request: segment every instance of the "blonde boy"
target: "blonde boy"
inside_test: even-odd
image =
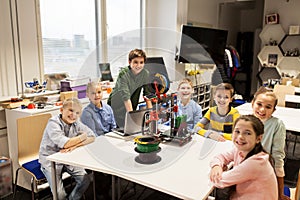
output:
[[[45,158],[48,156],[58,152],[68,152],[80,146],[93,142],[95,138],[93,131],[83,124],[78,120],[81,113],[82,108],[81,104],[78,99],[68,99],[64,101],[63,105],[60,110],[61,114],[54,116],[49,120],[44,132],[40,147],[39,156],[39,161],[41,164],[41,169],[48,181],[52,191],[51,162]],[[58,199],[66,199],[67,195],[64,188],[62,180],[62,172],[65,171],[69,173],[76,180],[76,185],[72,191],[68,196],[69,199],[80,200],[82,196],[88,187],[90,182],[90,180],[83,168],[77,167],[61,164],[56,164],[57,180],[57,185]]]

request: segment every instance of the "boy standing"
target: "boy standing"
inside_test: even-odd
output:
[[[129,62],[129,66],[122,69],[119,74],[114,88],[108,99],[108,104],[112,107],[117,125],[119,127],[124,127],[125,115],[126,111],[131,111],[136,110],[139,100],[142,87],[143,89],[143,97],[150,94],[147,84],[148,85],[149,74],[148,70],[144,69],[144,65],[146,60],[146,55],[144,51],[140,49],[135,49],[130,52],[128,58]],[[152,106],[151,101],[146,101],[148,109]]]
[[[39,156],[39,161],[41,164],[41,169],[47,179],[52,191],[51,163],[45,158],[48,156],[58,152],[63,152],[63,153],[71,151],[80,146],[93,142],[95,138],[93,131],[79,121],[77,120],[81,113],[82,108],[81,104],[78,99],[68,99],[64,101],[63,105],[60,110],[61,114],[53,117],[49,120],[44,132],[40,147]],[[69,173],[76,181],[76,185],[73,190],[68,197],[69,199],[80,200],[82,196],[88,187],[90,182],[90,180],[85,170],[81,168],[62,164],[56,164],[57,180],[57,185],[58,199],[66,199],[67,195],[63,186],[62,177],[62,172],[65,171]]]

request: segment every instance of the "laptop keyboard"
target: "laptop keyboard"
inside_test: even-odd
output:
[[[124,133],[124,128],[123,127],[119,127],[119,128],[112,129],[113,132],[122,136],[125,136],[129,134]]]

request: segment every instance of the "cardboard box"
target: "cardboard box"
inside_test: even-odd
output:
[[[78,92],[76,91],[69,91],[67,92],[61,92],[60,95],[60,100],[63,101],[70,98],[78,98]]]
[[[300,79],[291,78],[287,77],[283,77],[281,80],[281,84],[284,85],[289,85],[289,84],[293,86],[298,87],[300,86]]]
[[[10,109],[21,107],[21,105],[23,105],[27,106],[30,102],[30,100],[28,99],[23,99],[22,101],[18,102],[7,102],[1,103],[1,105],[3,108]]]

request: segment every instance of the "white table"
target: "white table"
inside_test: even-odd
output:
[[[299,124],[300,109],[297,109],[285,107],[276,106],[276,109],[272,116],[274,116],[282,120],[285,125],[287,130],[291,131],[300,132],[300,122]],[[246,103],[236,107],[240,114],[252,114],[253,112],[251,103]]]
[[[161,158],[160,162],[150,165],[146,165],[135,162],[135,158],[138,154],[134,150],[135,145],[132,140],[128,141],[107,136],[101,136],[96,139],[94,143],[79,148],[69,153],[57,153],[46,158],[52,162],[52,177],[55,178],[55,163],[60,163],[82,167],[88,169],[105,173],[120,177],[137,183],[183,199],[206,199],[213,188],[209,181],[209,173],[210,169],[209,164],[213,156],[232,148],[232,141],[221,142],[217,142],[198,135],[193,135],[193,140],[183,147],[175,146],[168,144],[160,144],[161,150],[158,154]],[[56,188],[56,182],[53,180],[53,191],[54,199],[57,199]]]
[[[285,95],[285,101],[288,102],[296,103],[300,103],[300,96],[298,95]]]

